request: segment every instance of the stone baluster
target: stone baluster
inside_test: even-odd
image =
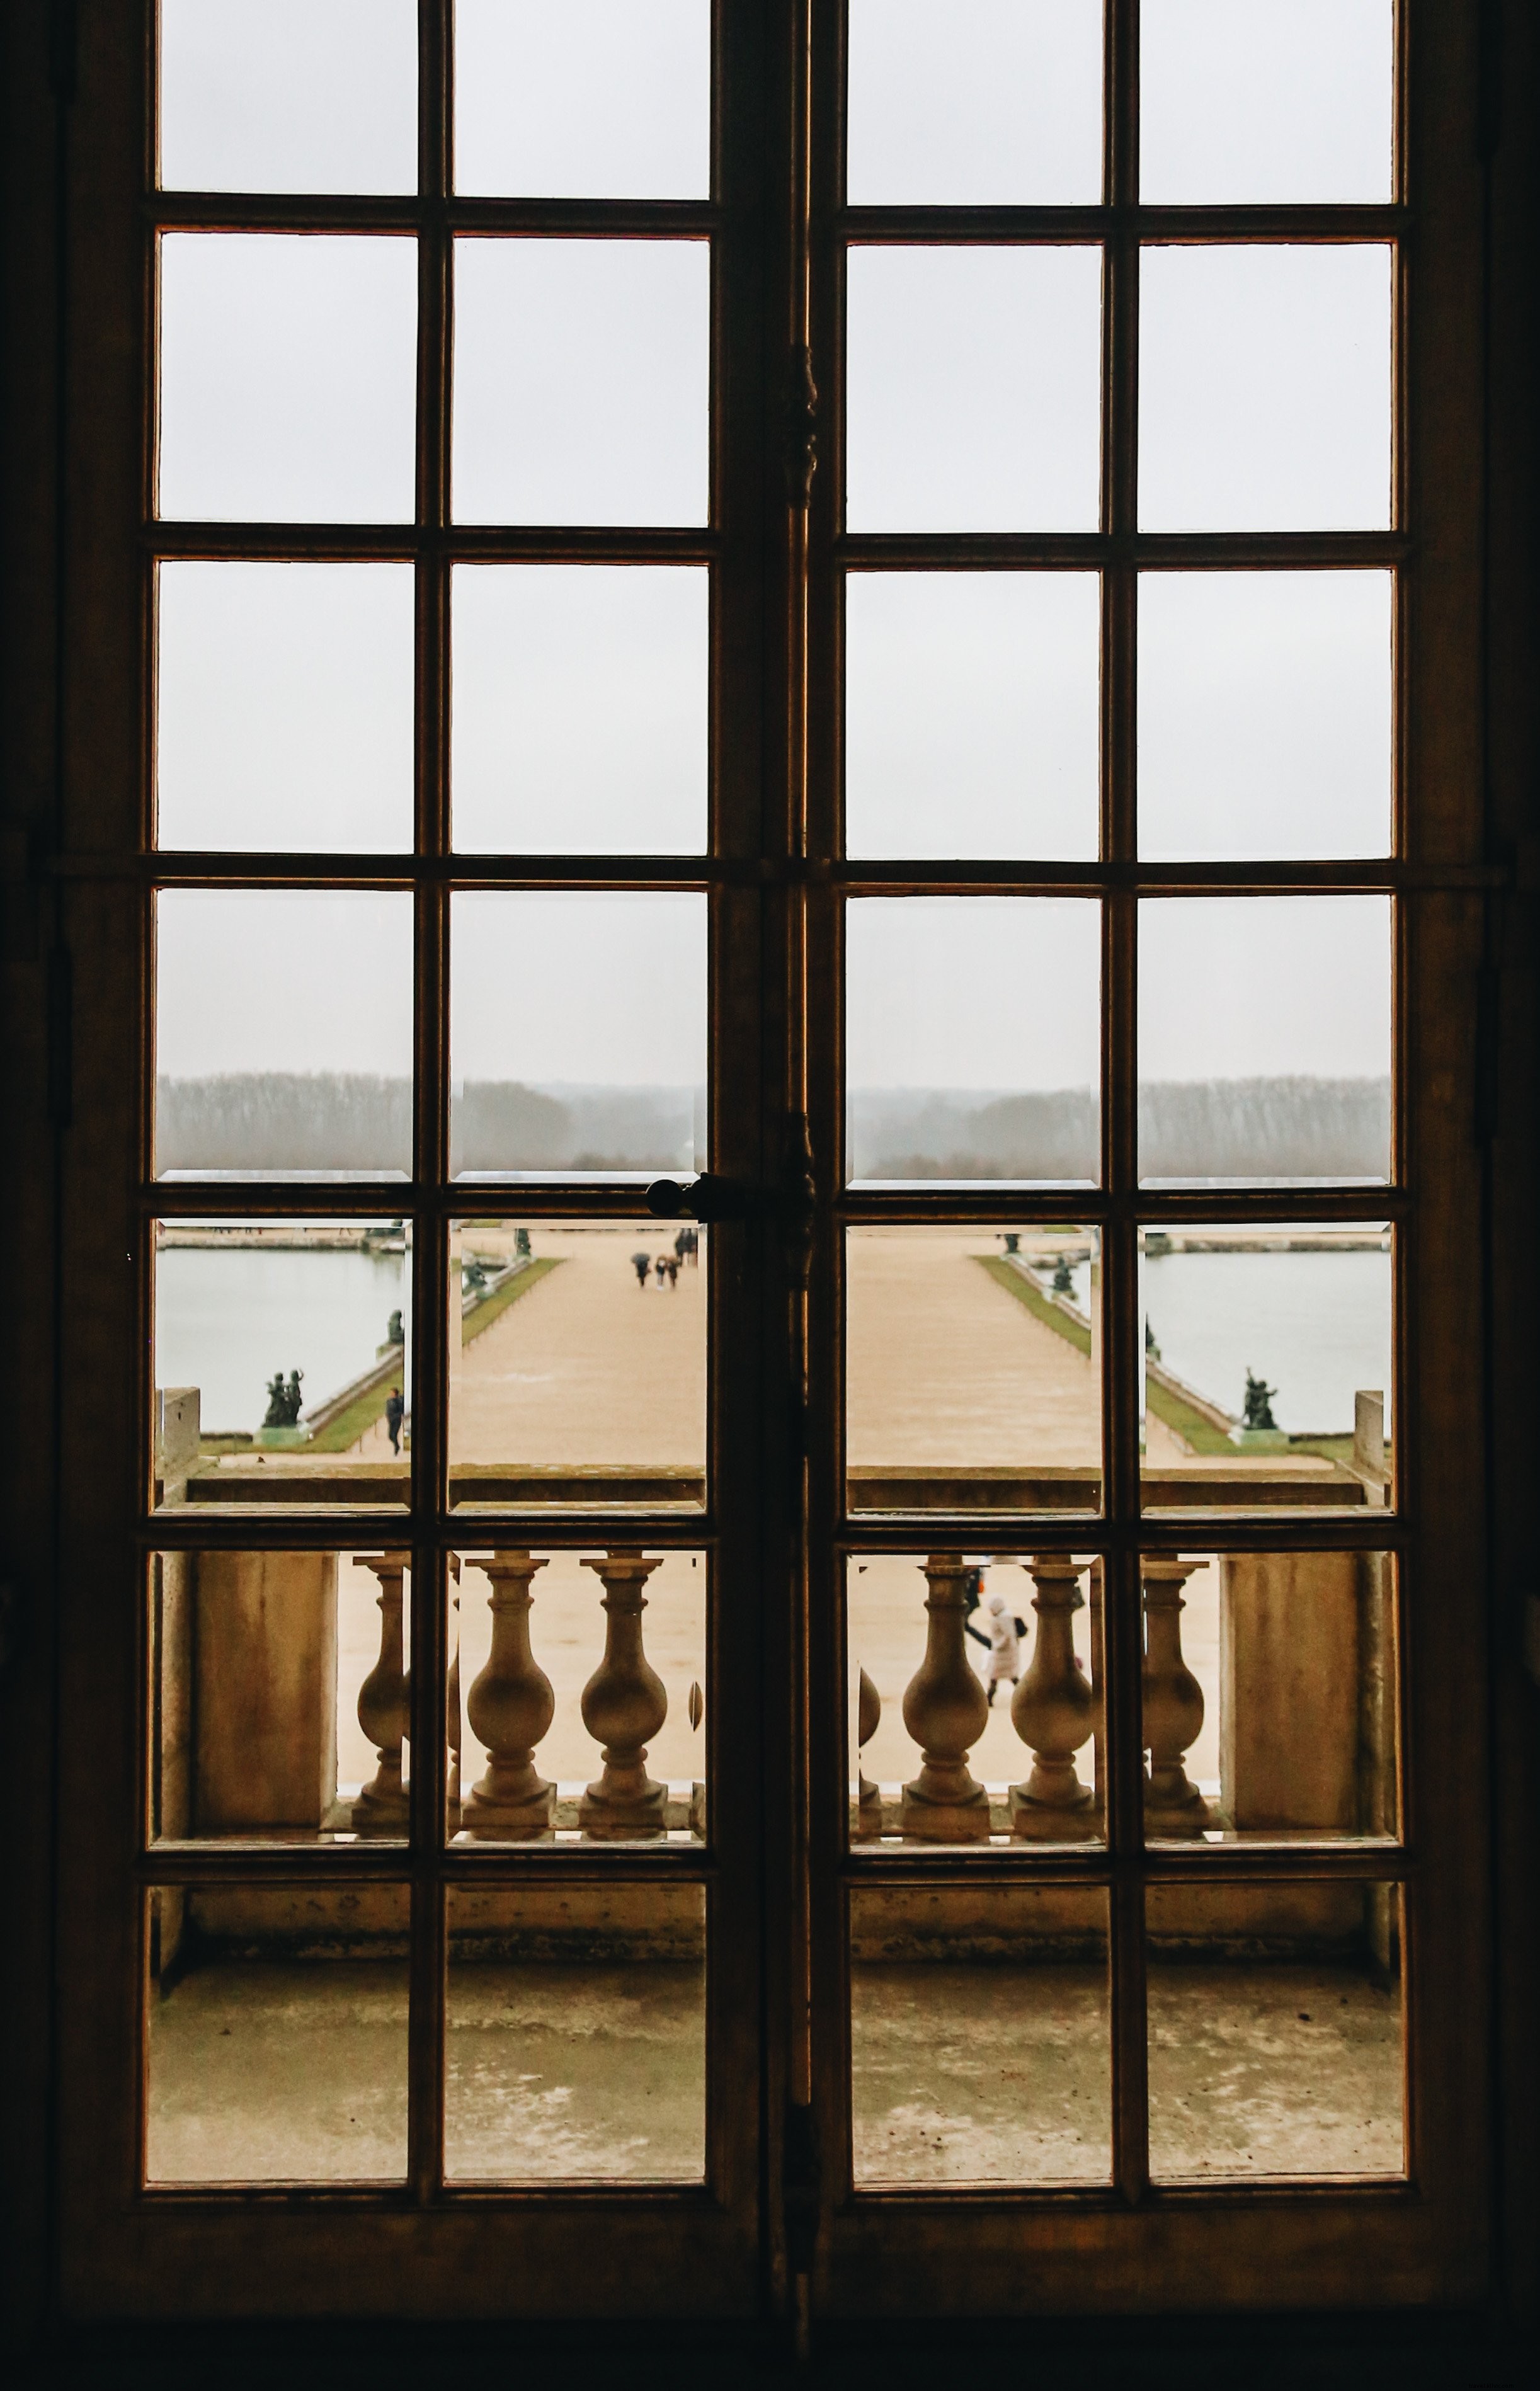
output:
[[[865,1777],[858,1763],[857,1809],[851,1824],[851,1840],[862,1841],[879,1838],[882,1830],[881,1795],[878,1785]],[[881,1720],[882,1705],[879,1691],[864,1668],[859,1671],[857,1729],[859,1746],[862,1751],[874,1736]]]
[[[1093,1737],[1096,1706],[1093,1689],[1073,1650],[1073,1615],[1085,1607],[1079,1583],[1084,1567],[1068,1555],[1043,1555],[1029,1563],[1036,1592],[1031,1602],[1038,1620],[1031,1663],[1017,1684],[1012,1702],[1013,1725],[1032,1752],[1034,1764],[1028,1781],[1009,1789],[1012,1835],[1028,1841],[1077,1842],[1094,1839],[1099,1829],[1093,1792],[1078,1777],[1074,1754]]]
[[[535,1750],[550,1726],[556,1704],[550,1682],[533,1657],[529,1629],[532,1577],[547,1564],[524,1550],[492,1552],[477,1561],[491,1583],[492,1640],[487,1661],[470,1689],[466,1708],[472,1730],[487,1752],[487,1770],[461,1806],[461,1826],[474,1839],[532,1841],[550,1833],[554,1826],[555,1786],[538,1776],[534,1764]]]
[[[449,1576],[453,1589],[449,1600],[450,1646],[448,1659],[446,1712],[447,1764],[446,1792],[446,1833],[453,1837],[461,1824],[461,1779],[462,1727],[460,1662],[460,1562],[459,1555],[448,1556]]]
[[[588,1732],[601,1744],[603,1765],[601,1777],[589,1786],[578,1805],[578,1825],[590,1837],[603,1841],[661,1836],[666,1830],[666,1787],[646,1776],[647,1743],[662,1727],[667,1712],[667,1696],[662,1682],[646,1660],[642,1641],[643,1586],[661,1558],[644,1558],[638,1550],[619,1549],[583,1563],[601,1578],[607,1624],[604,1654],[581,1696],[581,1714]]]
[[[902,1712],[905,1727],[921,1750],[922,1764],[918,1778],[904,1786],[899,1825],[905,1837],[947,1842],[987,1841],[991,1830],[988,1795],[966,1768],[969,1752],[985,1729],[989,1711],[983,1685],[968,1661],[964,1635],[967,1567],[959,1557],[934,1554],[926,1563],[928,1631],[925,1655],[903,1697]]]
[[[376,1774],[352,1805],[353,1830],[361,1836],[405,1837],[408,1828],[408,1799],[403,1779],[403,1747],[410,1725],[410,1678],[404,1661],[404,1581],[409,1557],[404,1551],[356,1555],[359,1565],[369,1569],[380,1583],[381,1640],[379,1658],[359,1689],[356,1710],[359,1724],[378,1755]]]
[[[1163,1837],[1200,1835],[1213,1821],[1210,1805],[1186,1775],[1183,1761],[1204,1726],[1205,1706],[1201,1687],[1184,1662],[1181,1638],[1182,1588],[1200,1563],[1171,1556],[1146,1557],[1142,1563],[1145,1622],[1145,1648],[1142,1671],[1143,1739],[1151,1763],[1145,1782],[1145,1832]]]

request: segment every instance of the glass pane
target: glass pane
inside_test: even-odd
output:
[[[411,848],[413,838],[413,572],[406,563],[165,562],[158,567],[157,757],[158,844],[166,848],[365,852]]]
[[[710,0],[564,0],[558,9],[544,0],[455,0],[455,180],[461,194],[563,198],[680,199],[706,197],[710,179]]]
[[[321,1844],[407,1838],[411,1574],[408,1553],[268,1550],[168,1551],[151,1564],[152,1828],[156,1838]],[[162,1419],[173,1430],[187,1414],[179,1389],[162,1397]],[[188,1458],[163,1431],[162,1457],[169,1474]],[[201,1499],[241,1501],[239,1492]]]
[[[1013,1181],[1067,1185],[1094,1183],[1099,1174],[1100,913],[1096,904],[1077,899],[930,898],[855,900],[847,912],[847,1170],[854,1181]]]
[[[706,1364],[705,1231],[647,1220],[578,1223],[468,1221],[454,1226],[459,1282],[451,1396],[450,1456],[456,1501],[511,1504],[700,1505],[705,1498]]]
[[[1391,197],[1394,71],[1394,0],[1143,0],[1140,33],[1140,188],[1146,203],[1379,202]]]
[[[853,531],[1095,530],[1099,518],[1101,257],[1095,248],[853,248],[848,259],[848,525]]]
[[[175,1221],[155,1223],[155,1377],[162,1451],[157,1457],[158,1502],[303,1505],[408,1500],[408,1465],[393,1454],[400,1448],[404,1412],[392,1406],[409,1394],[411,1323],[410,1236],[401,1221]]]
[[[452,1889],[448,1894],[449,1960],[446,2013],[446,2168],[451,2179],[698,2181],[705,2174],[705,1892],[698,1883]]]
[[[1344,1883],[1224,1887],[1161,1886],[1147,1892],[1149,2162],[1157,2178],[1403,2174],[1404,2165],[1402,1928],[1399,1887]]]
[[[412,899],[406,894],[347,891],[175,890],[157,898],[157,1040],[156,1168],[163,1177],[264,1178],[408,1176],[410,1170],[413,1008]]]
[[[1094,859],[1099,847],[1099,582],[1094,574],[959,573],[953,574],[852,574],[846,582],[846,850],[854,857]]]
[[[1111,2085],[1106,1894],[1094,1889],[988,1886],[959,1881],[947,1888],[861,1887],[851,1898],[851,2004],[854,2172],[858,2185],[1106,2182],[1110,2175]]]
[[[1099,1261],[1096,1231],[908,1226],[855,1228],[847,1232],[847,1468],[851,1510],[1010,1512],[1097,1509],[1100,1491],[1101,1405]]]
[[[704,1169],[705,1132],[706,907],[704,897],[684,892],[606,894],[466,892],[453,898],[451,1137],[454,1175],[617,1177]]]
[[[1138,766],[1140,853],[1145,859],[1204,860],[1384,856],[1391,850],[1392,781],[1392,576],[1384,572],[1145,574],[1139,590]]]
[[[408,2143],[408,1890],[403,1885],[295,1888],[230,1885],[162,1889],[150,1894],[146,2172],[149,2183],[399,2181],[406,2173]]]
[[[1142,1688],[1145,1753],[1145,1827],[1148,1840],[1179,1844],[1314,1843],[1393,1838],[1397,1825],[1397,1633],[1393,1558],[1387,1554],[1314,1551],[1146,1556],[1143,1564],[1145,1642]]]
[[[536,1554],[506,1547],[460,1557],[451,1592],[451,1831],[476,1842],[624,1843],[675,1849],[705,1838],[706,1560],[698,1553]],[[608,1893],[624,1897],[619,1880],[611,1879]]]
[[[395,194],[417,189],[417,10],[413,0],[159,0],[161,185],[165,189]]]
[[[705,568],[539,565],[456,566],[453,577],[453,778],[455,844],[461,852],[700,853],[706,844],[709,577]]]
[[[699,241],[519,239],[457,241],[454,364],[454,514],[460,523],[703,525],[708,515],[710,246]]]
[[[1102,195],[1102,11],[1100,0],[952,0],[939,12],[931,0],[850,0],[848,34],[848,189],[851,204],[936,203],[1096,204]]]
[[[1140,524],[1145,531],[1384,529],[1391,522],[1391,252],[1381,245],[1157,247],[1143,252],[1140,349]]]
[[[1391,1113],[1391,904],[1383,895],[1335,895],[1324,897],[1147,899],[1140,904],[1139,1100],[1141,1177],[1145,1184],[1374,1183],[1389,1177]]]
[[[409,523],[414,515],[417,286],[417,244],[405,238],[198,232],[163,235],[161,243],[159,512],[163,519]]]
[[[1385,1223],[1195,1225],[1146,1231],[1143,1238],[1146,1503],[1254,1507],[1312,1504],[1383,1505],[1391,1499],[1388,1436],[1392,1304],[1391,1238]]]
[[[1067,1555],[994,1555],[873,1556],[848,1563],[848,1726],[855,1764],[850,1789],[850,1836],[862,1844],[1078,1846],[1102,1837],[1101,1564]]]

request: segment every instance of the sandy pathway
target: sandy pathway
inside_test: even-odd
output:
[[[632,1253],[671,1254],[677,1229],[625,1224],[620,1230],[534,1230],[534,1252],[560,1263],[464,1349],[452,1399],[450,1451],[455,1461],[705,1467],[705,1268],[685,1263],[673,1288],[652,1278],[642,1293],[630,1260]],[[490,1250],[494,1240],[476,1232],[466,1243]]]

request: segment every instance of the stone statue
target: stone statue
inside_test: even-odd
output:
[[[387,1329],[387,1343],[391,1345],[404,1345],[403,1312],[397,1308],[390,1315]]]
[[[1244,1428],[1252,1430],[1276,1430],[1277,1426],[1271,1405],[1272,1399],[1278,1391],[1277,1388],[1266,1385],[1262,1379],[1253,1374],[1249,1366],[1247,1370],[1243,1420]]]
[[[280,1370],[267,1384],[268,1406],[262,1426],[265,1428],[291,1428],[297,1425],[302,1405],[301,1383],[304,1373],[293,1369],[286,1384]]]
[[[1074,1285],[1072,1273],[1067,1259],[1061,1254],[1056,1260],[1052,1284],[1052,1290],[1055,1297],[1074,1297]]]

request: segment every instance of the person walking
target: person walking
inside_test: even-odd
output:
[[[639,1251],[632,1254],[631,1262],[636,1273],[640,1291],[645,1292],[651,1270],[651,1255],[644,1251]]]
[[[664,1258],[664,1265],[666,1269],[670,1291],[677,1291],[679,1265],[679,1260],[678,1255],[669,1255]]]
[[[987,1702],[991,1709],[998,1685],[1006,1681],[1014,1688],[1018,1681],[1021,1666],[1020,1636],[1025,1623],[1011,1613],[1004,1596],[996,1591],[988,1596],[984,1606],[989,1630],[990,1655],[989,1668]]]
[[[656,1256],[654,1266],[657,1284],[660,1289],[664,1283],[666,1272],[666,1261],[665,1256],[661,1253]]]
[[[394,1454],[399,1455],[401,1449],[401,1436],[405,1415],[405,1406],[400,1388],[393,1387],[388,1394],[384,1411],[385,1422]]]

